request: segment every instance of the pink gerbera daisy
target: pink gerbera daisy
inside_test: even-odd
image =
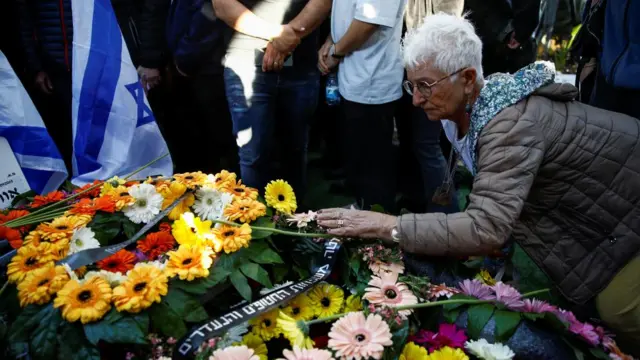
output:
[[[233,346],[218,350],[214,351],[209,360],[260,360],[259,356],[255,355],[254,350],[250,349],[246,346]]]
[[[521,294],[514,288],[502,282],[498,282],[491,288],[494,290],[497,302],[504,304],[508,308],[512,310],[520,310],[524,307],[524,303],[521,298]]]
[[[380,359],[384,351],[384,347],[392,345],[390,328],[380,315],[374,314],[370,314],[366,319],[362,312],[353,312],[344,316],[334,323],[329,334],[329,338],[328,346],[336,352],[336,356],[353,360],[370,359],[368,358]]]
[[[580,321],[570,324],[569,331],[582,337],[589,343],[594,346],[597,346],[600,342],[601,338],[597,332],[594,326],[588,323],[581,323]]]
[[[524,305],[522,311],[532,313],[539,313],[539,314],[547,312],[554,312],[558,309],[556,307],[549,304],[547,302],[536,299],[530,300],[532,299],[524,299]]]
[[[306,349],[295,347],[291,350],[284,350],[282,355],[286,358],[278,360],[334,360],[330,351],[318,349]]]
[[[372,271],[374,275],[378,275],[382,272],[391,272],[395,273],[400,274],[404,273],[405,267],[404,269],[404,264],[400,263],[387,263],[377,260],[373,260],[369,265],[370,270]]]
[[[467,340],[467,337],[463,329],[458,329],[454,324],[443,323],[439,325],[439,330],[437,334],[426,330],[420,330],[416,335],[411,337],[411,341],[429,348],[429,352],[432,352],[446,346],[453,348],[459,348],[463,349],[464,345]]]
[[[466,279],[458,285],[463,294],[474,297],[478,298],[480,300],[495,300],[495,296],[492,289],[488,286],[476,279],[470,280]]]
[[[418,300],[411,290],[410,290],[405,283],[397,282],[398,277],[398,273],[388,272],[382,272],[377,276],[373,276],[369,283],[370,287],[366,288],[366,292],[363,298],[367,300],[372,304],[379,306],[384,305],[392,307],[417,304]],[[405,317],[411,315],[411,310],[403,310],[398,312],[401,316]]]

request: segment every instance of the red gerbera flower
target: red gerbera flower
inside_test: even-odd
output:
[[[99,196],[100,195],[101,187],[97,186],[91,190],[84,193],[78,196],[80,198],[94,198]],[[102,181],[96,180],[94,180],[93,183],[90,183],[83,186],[74,190],[73,193],[76,194],[86,190],[96,185],[102,184]]]
[[[3,224],[10,221],[20,218],[29,214],[29,212],[25,210],[12,210],[5,214],[0,214],[0,224]],[[25,233],[29,231],[29,227],[30,226],[26,225],[18,228],[18,229],[21,233]]]
[[[74,204],[70,212],[74,214],[84,214],[93,216],[98,211],[113,213],[116,209],[116,204],[111,196],[105,196],[93,199],[83,198],[78,202]]]
[[[57,202],[64,199],[65,198],[65,194],[63,192],[59,191],[53,191],[44,196],[36,195],[34,198],[33,202],[31,204],[31,208],[36,208],[41,207],[48,204]]]
[[[138,241],[137,248],[143,252],[150,260],[155,260],[159,256],[174,248],[175,240],[173,236],[167,232],[161,231],[159,232],[151,233],[146,236],[145,239]]]
[[[127,271],[133,269],[136,260],[136,256],[132,252],[122,249],[116,253],[104,259],[97,262],[97,265],[100,269],[112,272],[119,272],[125,275]]]
[[[4,226],[0,226],[0,239],[7,239],[12,248],[17,249],[22,246],[23,240],[20,231],[15,229]]]
[[[171,232],[172,230],[172,225],[166,222],[162,222],[159,227],[159,231],[164,232]]]

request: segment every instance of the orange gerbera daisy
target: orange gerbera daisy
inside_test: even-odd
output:
[[[100,196],[101,186],[97,186],[96,185],[101,185],[103,181],[95,180],[93,182],[85,185],[74,190],[73,193],[77,194],[86,190],[95,185],[96,187],[78,196],[80,198],[94,198]]]
[[[69,216],[61,216],[50,222],[41,223],[36,229],[41,232],[43,239],[48,241],[55,242],[62,239],[70,239],[74,230],[83,227],[91,221],[91,216],[87,215],[73,215]]]
[[[107,191],[103,196],[110,195],[111,199],[116,205],[116,210],[118,211],[122,210],[125,206],[133,204],[135,200],[133,198],[129,193],[128,189],[124,186],[119,186],[114,188]]]
[[[10,221],[23,217],[29,214],[29,211],[23,210],[12,210],[5,214],[1,214],[0,212],[0,224],[3,224]],[[19,231],[24,234],[28,231],[30,226],[29,225],[25,225],[18,228]]]
[[[163,177],[158,177],[154,178],[148,177],[149,178],[143,182],[154,186],[155,186],[157,191],[160,192],[171,184],[171,180]]]
[[[233,184],[235,185],[237,177],[238,176],[234,173],[230,172],[226,170],[222,170],[222,171],[214,176],[213,183],[212,185],[216,188],[220,189],[225,187],[229,185],[229,184]]]
[[[143,240],[139,240],[137,244],[137,248],[143,252],[150,260],[155,260],[159,256],[163,254],[172,249],[176,243],[174,237],[168,232],[158,231],[160,232],[151,233],[146,236]]]
[[[82,214],[89,215],[93,216],[98,211],[113,213],[116,209],[116,204],[110,195],[105,195],[105,196],[92,199],[84,198],[78,202],[74,204],[72,208],[69,212],[71,214]]]
[[[188,187],[190,190],[205,183],[207,179],[207,175],[199,171],[197,172],[186,173],[180,174],[174,174],[174,179]]]
[[[23,240],[20,232],[16,229],[11,228],[4,226],[0,226],[0,239],[7,239],[12,248],[17,249],[22,246]]]
[[[31,208],[36,208],[41,207],[48,204],[57,202],[64,199],[65,197],[64,193],[60,191],[53,191],[44,196],[36,195],[34,198],[33,202],[31,204]]]
[[[244,247],[248,247],[251,239],[251,228],[248,224],[244,224],[240,227],[231,226],[227,225],[223,225],[218,228],[212,230],[217,240],[221,243],[226,254],[234,252]]]
[[[264,216],[266,213],[266,206],[260,202],[249,198],[238,198],[236,197],[232,203],[224,209],[224,215],[233,221],[237,220],[243,223],[248,223],[254,221],[258,218]]]
[[[38,246],[42,240],[42,236],[41,232],[37,230],[34,230],[30,232],[24,237],[23,245],[21,246],[31,245]]]
[[[171,232],[172,230],[172,226],[170,223],[164,222],[162,223],[161,223],[159,227],[159,231],[166,232]]]
[[[43,243],[36,247],[32,245],[24,246],[18,249],[16,254],[11,260],[7,267],[7,275],[10,283],[17,283],[23,280],[28,273],[45,265],[50,262],[49,256],[45,254],[50,246],[50,243]]]
[[[110,256],[104,259],[97,262],[97,265],[100,269],[112,272],[119,272],[125,274],[129,270],[133,269],[136,258],[136,256],[131,252],[123,249]]]
[[[242,184],[241,179],[237,182],[230,182],[222,189],[240,198],[248,198],[254,200],[256,200],[259,194],[258,190],[247,186]]]

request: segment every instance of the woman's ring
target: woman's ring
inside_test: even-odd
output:
[[[344,224],[344,220],[340,219],[339,221],[338,219],[338,224],[341,228]]]

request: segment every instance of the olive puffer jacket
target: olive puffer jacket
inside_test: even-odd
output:
[[[430,255],[467,255],[485,253],[502,246],[512,237],[554,282],[565,297],[576,304],[584,304],[600,292],[623,266],[640,251],[640,121],[625,115],[592,107],[572,100],[578,90],[569,84],[545,84],[520,100],[497,112],[478,132],[475,148],[476,172],[469,206],[465,212],[447,215],[440,213],[403,215],[397,220],[401,246],[406,252]]]

